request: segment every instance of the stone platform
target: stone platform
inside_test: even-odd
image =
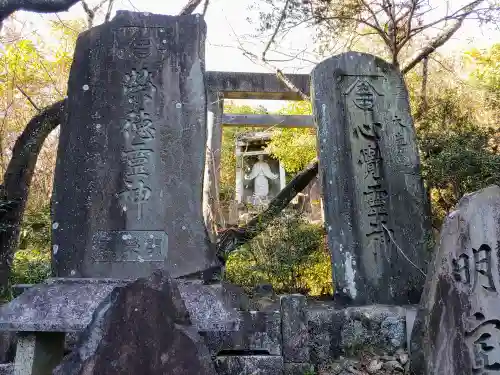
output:
[[[377,305],[344,308],[333,303],[312,301],[301,295],[289,295],[281,296],[276,306],[265,311],[247,310],[254,305],[238,287],[226,284],[203,285],[201,281],[185,280],[176,280],[179,292],[189,313],[193,325],[203,339],[220,375],[280,374],[289,375],[303,374],[312,368],[321,369],[336,361],[355,356],[362,352],[373,352],[380,356],[391,355],[406,349],[414,311],[414,307],[404,307]],[[0,330],[18,331],[18,359],[27,358],[28,363],[35,361],[33,348],[41,346],[59,354],[47,366],[51,366],[62,358],[65,336],[72,336],[74,340],[92,320],[93,313],[99,304],[115,287],[127,284],[128,280],[102,279],[49,279],[45,283],[27,288],[22,294],[0,310]],[[11,367],[5,366],[4,374],[10,374]],[[33,374],[28,367],[22,374]],[[41,353],[49,354],[48,350]]]

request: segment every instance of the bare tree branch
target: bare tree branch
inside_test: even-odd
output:
[[[54,12],[65,11],[69,9],[72,5],[76,4],[79,0],[2,0],[0,3],[0,23],[4,20],[10,15],[16,11],[20,10],[31,11],[42,13],[50,13]]]
[[[187,4],[184,6],[179,14],[179,16],[188,15],[192,14],[199,5],[201,4],[202,0],[189,0]]]
[[[208,8],[208,7],[210,3],[210,0],[205,0],[205,1],[202,13],[202,14],[204,18],[207,12]]]
[[[95,16],[95,12],[89,7],[85,0],[81,0],[81,3],[84,10],[87,15],[87,27],[90,28],[93,26],[93,21]]]
[[[41,112],[40,111],[39,107],[35,104],[31,97],[19,86],[16,83],[16,87],[21,93],[30,103],[37,111],[37,112]]]
[[[404,75],[409,71],[438,48],[445,44],[461,27],[464,21],[470,13],[472,13],[477,6],[485,0],[476,0],[468,5],[468,6],[462,9],[464,12],[451,24],[442,32],[435,37],[427,44],[416,53],[409,61],[405,63],[401,71]]]
[[[108,8],[106,12],[105,19],[104,21],[107,22],[109,22],[111,16],[112,10],[114,4],[114,0],[109,0],[108,4]]]
[[[295,176],[280,192],[270,203],[267,209],[250,220],[245,227],[237,228],[231,228],[223,232],[218,236],[217,253],[221,260],[226,259],[227,255],[238,247],[252,239],[265,229],[271,222],[292,200],[296,195],[309,185],[310,182],[317,176],[318,170],[318,161],[313,161],[309,166]]]
[[[4,176],[0,200],[9,203],[8,209],[0,212],[0,221],[2,225],[0,232],[0,287],[5,288],[8,284],[12,257],[19,235],[19,230],[27,200],[30,187],[39,153],[48,134],[60,124],[66,101],[62,100],[48,107],[32,118],[16,141],[12,151],[12,156]]]
[[[277,35],[281,27],[281,26],[287,15],[287,11],[290,1],[291,0],[286,0],[279,20],[272,35],[264,49],[262,55],[262,60],[266,61],[266,55],[269,49],[274,42]]]

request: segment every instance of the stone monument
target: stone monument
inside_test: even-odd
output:
[[[464,196],[459,203],[457,209],[447,217],[442,229],[439,246],[429,270],[425,289],[412,333],[411,355],[411,375],[451,375],[500,374],[500,270],[499,266],[500,244],[500,186],[491,186],[475,193]]]
[[[209,240],[202,213],[202,191],[206,138],[206,93],[204,79],[204,46],[206,27],[200,16],[173,17],[120,11],[112,22],[92,29],[82,34],[78,40],[68,88],[67,118],[61,130],[54,184],[53,205],[53,261],[56,275],[60,277],[93,277],[132,278],[148,276],[154,269],[167,268],[174,278],[205,270],[215,264],[214,249]]]
[[[399,304],[418,303],[424,283],[423,270],[426,266],[427,248],[430,237],[430,228],[428,204],[421,177],[419,157],[415,141],[415,131],[410,113],[407,90],[401,75],[389,64],[371,55],[349,52],[325,60],[313,70],[311,85],[314,115],[318,128],[317,134],[320,170],[324,195],[325,219],[331,253],[336,298],[350,304]]]

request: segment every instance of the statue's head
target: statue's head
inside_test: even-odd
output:
[[[259,161],[263,161],[264,157],[264,155],[260,154],[262,155],[258,155],[258,159]]]

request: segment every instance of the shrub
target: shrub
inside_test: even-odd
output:
[[[228,281],[240,285],[248,290],[259,284],[271,283],[277,293],[300,293],[313,295],[332,294],[330,258],[326,249],[323,228],[319,225],[309,223],[303,217],[296,213],[285,213],[273,221],[262,233],[230,255],[227,263],[226,274]]]

